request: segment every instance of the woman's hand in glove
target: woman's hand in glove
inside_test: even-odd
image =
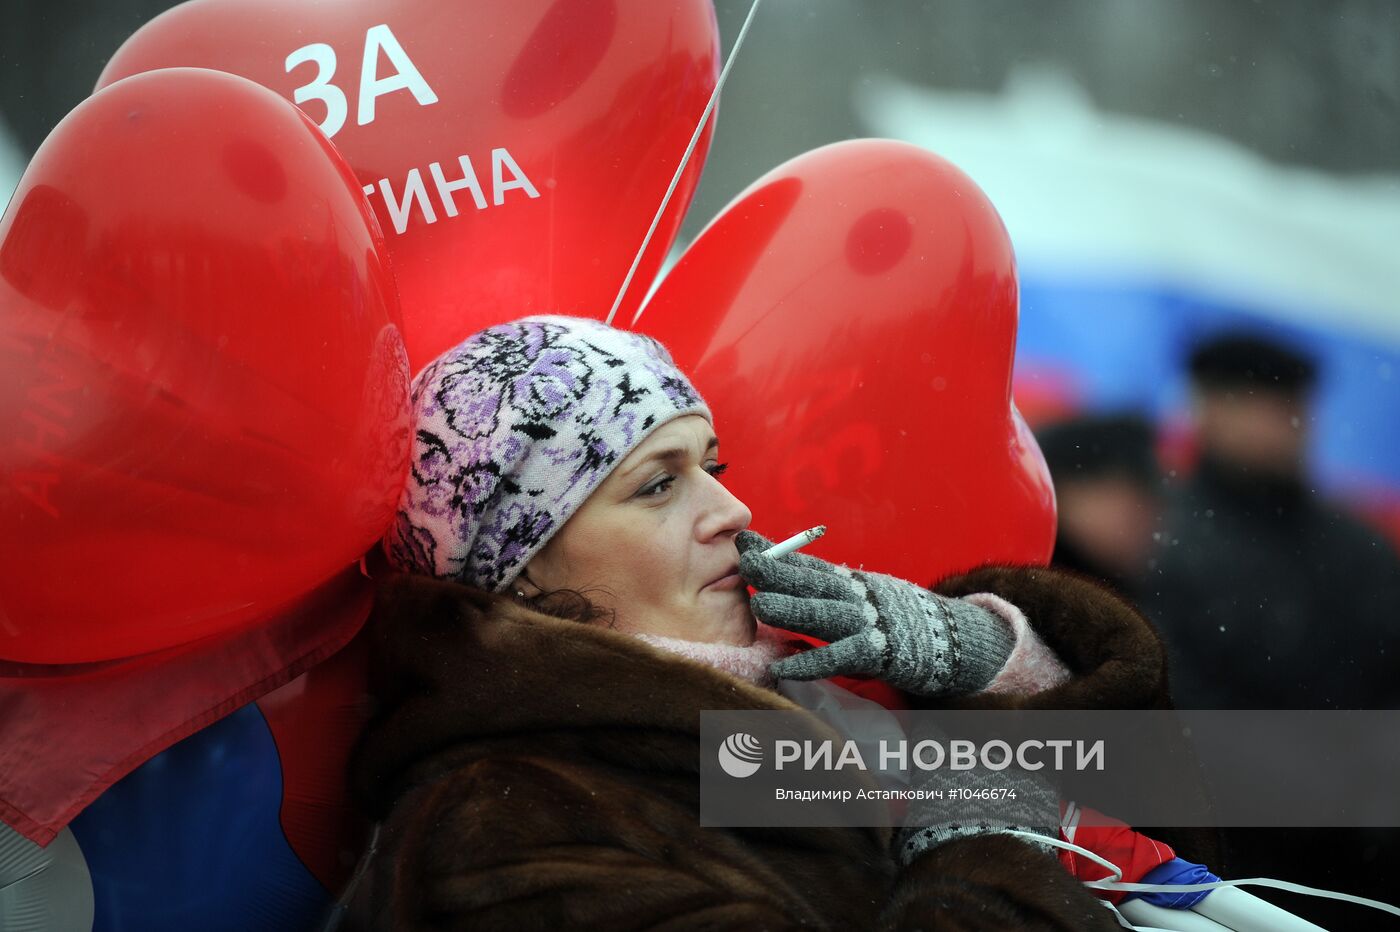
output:
[[[926,696],[977,691],[987,685],[1004,664],[1015,641],[1007,624],[991,611],[959,599],[949,599],[893,576],[856,571],[799,552],[775,559],[763,555],[772,543],[755,532],[741,531],[735,540],[740,553],[739,574],[756,592],[749,605],[757,618],[772,626],[817,637],[832,643],[777,661],[770,670],[781,679],[811,680],[840,675],[873,675],[904,691]]]
[[[913,769],[910,789],[924,791],[911,799],[901,827],[896,830],[893,841],[895,854],[901,863],[907,865],[925,851],[959,838],[1011,830],[1051,839],[1059,839],[1060,793],[1047,777],[1012,765],[995,771],[981,764],[952,774],[945,770]],[[927,740],[946,746],[950,737],[926,720],[916,724],[909,737],[911,745]],[[1048,843],[1022,835],[1021,839],[1054,854],[1054,848]],[[946,793],[954,785],[965,793]]]

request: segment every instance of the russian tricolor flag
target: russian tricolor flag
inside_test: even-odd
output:
[[[1321,492],[1351,501],[1400,542],[1400,190],[1400,176],[1342,177],[1269,162],[1225,138],[1184,126],[1100,111],[1066,75],[1054,69],[1025,69],[1013,75],[1003,95],[942,92],[887,80],[864,86],[857,104],[871,132],[923,145],[956,163],[982,186],[1003,215],[1017,252],[1022,288],[1015,396],[1031,425],[1081,410],[1140,408],[1163,425],[1168,468],[1186,440],[1181,434],[1188,403],[1183,361],[1193,344],[1215,331],[1248,327],[1303,350],[1321,364],[1311,464]]]

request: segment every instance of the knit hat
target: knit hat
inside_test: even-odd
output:
[[[1228,390],[1269,392],[1293,396],[1307,395],[1317,380],[1317,364],[1307,356],[1276,340],[1250,332],[1233,332],[1215,336],[1197,346],[1190,355],[1189,365],[1192,381],[1203,389],[1223,391]]]
[[[1154,431],[1151,423],[1142,415],[1130,413],[1084,415],[1047,425],[1034,432],[1052,477],[1057,484],[1115,476],[1124,476],[1143,486],[1155,488],[1161,481],[1154,450]]]
[[[561,316],[535,316],[481,330],[435,360],[415,378],[411,395],[416,426],[408,479],[383,549],[398,569],[464,582],[491,591],[502,591],[629,453],[657,427],[677,417],[694,413],[712,419],[708,408],[659,342],[643,334],[615,329],[596,320]]]

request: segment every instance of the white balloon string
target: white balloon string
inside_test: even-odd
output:
[[[1001,828],[1000,833],[1023,837],[1029,841],[1070,850],[1095,862],[1111,872],[1113,876],[1100,880],[1082,882],[1085,887],[1098,890],[1125,892],[1157,892],[1178,893],[1201,892],[1228,887],[1263,886],[1301,894],[1353,903],[1400,916],[1400,907],[1372,899],[1269,878],[1250,878],[1190,884],[1155,884],[1122,882],[1123,871],[1117,865],[1093,852],[1073,843],[1047,837],[1040,834]]]
[[[608,314],[605,323],[611,324],[629,288],[644,255],[715,107],[720,93],[752,22],[761,0],[753,0],[751,8],[738,34],[725,64],[722,69],[712,93],[666,192]]]

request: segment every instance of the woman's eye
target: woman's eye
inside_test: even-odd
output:
[[[668,491],[676,480],[674,475],[666,474],[654,480],[639,490],[636,494],[638,498],[657,497]],[[729,468],[727,463],[715,463],[703,467],[708,474],[717,478],[723,475]]]
[[[675,480],[675,476],[666,475],[643,487],[637,494],[640,497],[654,497],[668,490]]]

